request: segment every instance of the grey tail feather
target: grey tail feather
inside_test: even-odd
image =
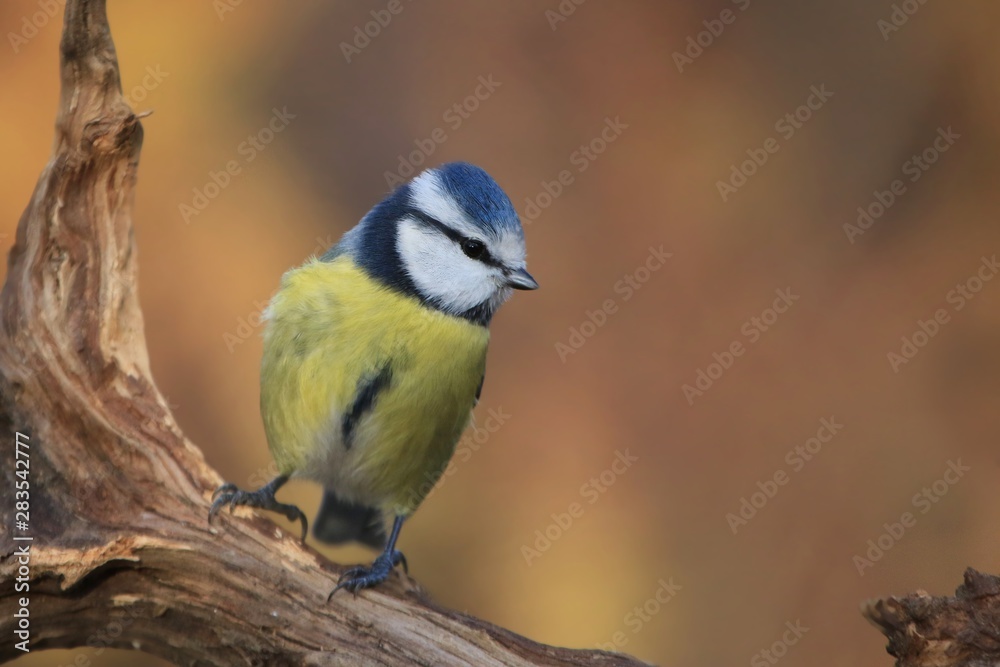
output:
[[[319,541],[331,544],[340,544],[356,541],[377,549],[383,548],[387,540],[382,514],[379,509],[340,500],[331,490],[325,490],[322,502],[313,525],[313,535]]]

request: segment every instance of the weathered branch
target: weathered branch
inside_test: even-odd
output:
[[[861,610],[864,616],[890,639],[886,650],[897,659],[896,667],[984,667],[1000,664],[1000,577],[983,574],[970,568],[965,571],[963,584],[958,588],[954,597],[932,597],[922,590],[904,597],[892,597],[866,603]]]
[[[266,520],[245,509],[220,517],[221,530],[210,531],[206,522],[209,493],[222,481],[178,428],[151,378],[136,287],[136,258],[131,213],[143,127],[122,97],[115,52],[102,0],[68,0],[61,49],[62,90],[53,153],[19,225],[0,302],[0,422],[5,462],[13,459],[16,431],[29,435],[30,470],[19,477],[11,464],[3,463],[0,503],[4,534],[0,558],[0,636],[12,638],[21,597],[29,597],[31,649],[95,645],[142,650],[180,664],[240,665],[636,665],[626,656],[543,646],[474,618],[440,608],[427,601],[412,581],[398,574],[381,589],[326,600],[340,569]],[[30,520],[28,530],[14,530],[15,482],[30,480]],[[19,564],[14,551],[30,544],[29,592],[14,590]],[[21,654],[8,639],[0,643],[0,662]]]

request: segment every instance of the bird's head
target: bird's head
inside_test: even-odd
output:
[[[512,289],[533,290],[539,286],[526,270],[526,253],[523,229],[511,201],[497,183],[481,168],[465,163],[450,163],[423,172],[399,188],[369,212],[345,240],[356,261],[375,277],[398,289],[411,294],[437,309],[487,325],[493,314],[510,295]]]

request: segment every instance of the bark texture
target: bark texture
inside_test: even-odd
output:
[[[900,597],[891,597],[865,603],[862,608],[862,614],[888,638],[887,652],[897,658],[896,667],[984,667],[1000,665],[1000,578],[978,572],[970,568],[965,571],[964,581],[953,597],[933,597],[923,591]]]
[[[0,662],[22,655],[12,643],[18,599],[29,596],[31,649],[110,646],[145,651],[181,665],[639,665],[627,656],[544,646],[480,620],[433,605],[412,581],[399,573],[379,589],[325,601],[341,569],[249,509],[221,515],[211,531],[206,520],[211,491],[223,481],[179,430],[151,377],[136,286],[137,265],[131,211],[143,133],[139,119],[122,98],[116,57],[103,0],[68,0],[61,46],[61,94],[53,153],[20,220],[0,301],[0,430],[5,461],[14,461],[15,432],[28,436],[30,517],[27,530],[15,530],[15,466],[0,466],[0,637]],[[15,551],[30,543],[29,593],[14,590],[19,566]]]

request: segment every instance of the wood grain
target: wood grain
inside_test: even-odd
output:
[[[640,665],[628,656],[544,646],[480,620],[435,606],[413,581],[398,573],[380,589],[325,600],[342,569],[246,508],[220,516],[212,530],[206,522],[210,492],[223,481],[179,429],[151,376],[137,292],[137,257],[131,214],[143,134],[142,125],[122,97],[116,56],[102,0],[68,0],[61,48],[61,97],[52,156],[19,223],[0,304],[0,435],[12,452],[16,431],[30,437],[30,609],[32,649],[102,646],[140,650],[182,665]],[[11,637],[19,592],[15,592],[14,470],[4,465],[0,485],[0,514],[4,532],[0,555],[0,636]],[[0,642],[0,662],[22,655],[8,640]]]

